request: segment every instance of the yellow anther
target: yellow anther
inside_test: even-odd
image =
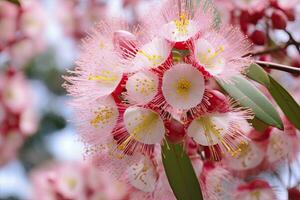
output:
[[[203,64],[208,65],[212,65],[213,62],[216,57],[220,55],[220,54],[224,52],[225,48],[223,45],[219,47],[218,47],[216,51],[215,52],[211,54],[212,50],[210,49],[207,50],[208,54],[210,54],[210,55],[199,53],[198,56],[197,55],[199,61]],[[220,58],[217,62],[220,64],[221,62]]]
[[[185,12],[182,12],[179,17],[179,19],[174,21],[176,28],[178,32],[179,33],[183,35],[186,35],[188,33],[188,29],[187,26],[188,26],[190,22],[188,18],[188,17]]]
[[[137,118],[136,120],[141,120],[141,122],[136,125],[130,132],[130,134],[128,138],[123,142],[119,146],[118,148],[121,150],[124,150],[129,142],[133,139],[138,140],[142,139],[141,138],[153,124],[154,123],[155,123],[158,118],[158,115],[155,113],[150,113],[147,115],[142,115],[140,118],[140,119]]]
[[[190,89],[192,85],[190,81],[186,79],[182,78],[178,80],[176,84],[175,82],[176,91],[178,95],[179,93],[179,95],[187,97],[190,91]]]
[[[103,70],[99,75],[90,75],[88,78],[88,80],[100,81],[101,82],[112,83],[116,81],[117,79],[118,81],[118,76],[111,72],[112,71],[107,70]]]
[[[137,52],[139,53],[137,54],[140,54],[144,56],[151,62],[153,63],[151,64],[155,66],[160,64],[163,60],[162,56],[158,55],[153,55],[146,52],[142,50],[141,50]]]
[[[114,116],[114,112],[112,108],[104,107],[106,108],[101,108],[97,111],[94,113],[96,114],[95,118],[93,118],[90,122],[90,124],[97,128],[98,128],[99,123],[105,124],[109,122],[110,119]]]

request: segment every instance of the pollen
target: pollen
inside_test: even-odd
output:
[[[114,115],[114,111],[113,109],[108,107],[103,107],[105,108],[99,108],[95,113],[96,116],[90,121],[90,124],[96,128],[98,128],[100,123],[101,124],[104,125],[110,122],[110,120]]]
[[[188,34],[188,28],[187,28],[190,22],[186,13],[184,12],[182,12],[179,17],[179,19],[174,21],[176,28],[179,34],[184,35]]]
[[[139,79],[137,78],[136,80],[135,91],[141,94],[146,96],[150,95],[156,90],[155,83],[153,79]]]
[[[219,55],[225,51],[225,47],[222,45],[218,47],[216,51],[213,52],[213,50],[209,48],[207,51],[207,54],[199,53],[197,56],[199,61],[203,64],[209,66],[213,65],[213,63],[216,57],[220,56]],[[219,59],[217,60],[218,64],[221,64],[221,59]]]
[[[180,78],[182,79],[179,79],[175,85],[177,94],[179,94],[181,96],[188,96],[189,93],[192,86],[191,82],[188,80],[184,78]]]
[[[204,128],[204,133],[209,143],[213,143],[213,139],[211,134],[215,135],[218,139],[218,140],[222,141],[223,140],[222,138],[221,131],[224,129],[220,128],[217,128],[217,127],[212,121],[209,117],[200,117],[198,120],[198,121]]]
[[[108,70],[104,70],[98,75],[90,75],[88,78],[88,80],[91,80],[98,81],[106,83],[113,83],[118,80],[118,76],[116,75],[112,72]]]
[[[270,142],[271,147],[275,153],[276,154],[282,156],[284,153],[284,148],[283,150],[284,142],[280,137],[275,135],[276,136],[271,137]]]
[[[142,50],[138,51],[138,54],[140,54],[144,56],[151,62],[153,66],[159,65],[163,60],[163,57],[159,55],[153,55],[146,52]]]
[[[158,117],[159,116],[155,113],[151,113],[147,114],[143,114],[138,118],[136,118],[133,120],[140,121],[133,127],[132,123],[128,123],[128,126],[131,127],[129,132],[130,134],[130,136],[121,144],[120,144],[118,148],[123,151],[133,138],[134,139],[138,141],[142,138],[150,127],[157,121]]]

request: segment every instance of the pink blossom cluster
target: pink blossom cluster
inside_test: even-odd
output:
[[[0,76],[0,153],[0,166],[5,164],[16,157],[19,149],[22,145],[25,139],[36,132],[37,128],[37,117],[32,104],[32,92],[29,84],[21,72],[17,72],[12,69],[8,69],[6,73],[1,73]]]
[[[274,200],[278,199],[273,188],[271,187],[269,183],[261,179],[257,178],[251,180],[246,181],[235,176],[220,165],[209,162],[205,162],[204,165],[200,180],[201,185],[204,190],[204,198],[208,200],[222,200],[220,199],[233,200],[243,199],[250,200]]]
[[[20,0],[21,5],[20,7],[14,4],[7,1],[0,1],[0,30],[1,28],[0,37],[0,52],[8,55],[8,59],[10,62],[10,64],[16,67],[22,67],[34,56],[42,52],[45,48],[45,43],[43,38],[43,34],[45,27],[46,23],[46,19],[45,12],[42,7],[39,1],[35,0]]]
[[[31,179],[33,186],[32,200],[37,200],[109,200],[127,200],[129,195],[129,188],[125,184],[115,180],[106,172],[100,171],[88,163],[74,162],[65,162],[61,163],[54,163],[34,169],[31,173]]]
[[[69,76],[64,78],[69,82],[65,85],[69,93],[74,97],[72,102],[76,115],[75,121],[82,139],[87,146],[87,152],[98,157],[104,167],[112,171],[114,175],[121,177],[150,198],[157,199],[161,195],[169,194],[170,190],[161,167],[160,146],[167,137],[171,142],[193,141],[196,149],[202,147],[209,151],[211,159],[218,160],[226,156],[237,159],[242,151],[241,147],[251,145],[246,134],[251,127],[247,120],[252,118],[251,112],[247,109],[239,108],[224,95],[209,84],[215,78],[221,81],[228,81],[233,76],[241,73],[251,62],[250,57],[245,57],[251,45],[247,38],[235,27],[223,27],[219,30],[214,29],[213,18],[214,11],[213,7],[194,1],[190,1],[191,5],[185,1],[167,1],[159,7],[155,5],[149,14],[144,16],[144,20],[140,28],[130,28],[123,23],[116,20],[108,20],[101,22],[84,42],[80,58],[77,62],[78,67]]]

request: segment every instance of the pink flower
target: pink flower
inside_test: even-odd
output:
[[[6,163],[15,158],[16,154],[23,143],[27,136],[35,133],[37,129],[38,120],[35,111],[32,106],[32,102],[30,100],[32,96],[30,87],[27,81],[24,77],[22,73],[16,72],[13,68],[9,68],[5,74],[0,74],[0,148],[1,152],[0,161],[0,165],[6,164]]]
[[[255,200],[276,200],[277,198],[273,190],[269,184],[265,181],[261,180],[252,180],[251,182],[244,184],[239,185],[235,193],[235,199]]]
[[[209,148],[212,154],[211,158],[217,160],[224,155],[238,159],[245,146],[251,146],[250,140],[244,135],[251,129],[247,121],[252,118],[252,114],[247,110],[238,108],[229,101],[228,97],[219,92],[211,90],[208,81],[215,77],[227,81],[231,76],[239,74],[250,61],[249,58],[242,58],[247,52],[250,44],[244,36],[235,28],[224,28],[220,31],[212,30],[212,9],[209,5],[204,9],[202,4],[187,5],[184,1],[170,1],[165,3],[151,19],[156,19],[151,23],[148,15],[140,28],[130,28],[124,23],[117,21],[104,21],[99,24],[84,41],[82,50],[76,67],[66,79],[65,87],[73,98],[71,103],[75,111],[75,121],[81,138],[87,147],[87,155],[92,155],[100,168],[105,169],[128,182],[138,192],[136,199],[161,199],[166,196],[173,198],[170,188],[164,187],[165,177],[161,162],[160,146],[168,134],[170,122],[175,121],[180,125],[182,134],[180,141],[188,140],[192,138],[195,142],[195,150],[188,152],[193,154],[200,145]],[[238,160],[239,167],[242,161]]]

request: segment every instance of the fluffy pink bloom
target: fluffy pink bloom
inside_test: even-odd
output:
[[[167,1],[158,8],[158,6],[153,7],[152,12],[148,15],[146,15],[144,21],[143,21],[150,30],[155,32],[159,36],[164,38],[175,45],[178,49],[185,48],[187,42],[191,40],[192,38],[196,38],[212,26],[213,20],[213,9],[211,5],[206,4],[203,2],[192,1],[176,0],[170,0],[172,1]],[[153,11],[156,16],[155,18],[152,17]]]
[[[227,79],[242,72],[244,69],[244,67],[249,65],[251,61],[246,58],[241,58],[248,53],[251,47],[251,43],[245,37],[237,28],[229,27],[221,27],[220,31],[211,31],[207,32],[201,37],[193,42],[193,52],[191,60],[194,64],[199,66],[204,72],[211,76],[219,77],[226,80]],[[226,67],[230,65],[230,68]]]
[[[93,155],[100,168],[108,170],[129,183],[137,193],[135,199],[170,199],[174,198],[166,181],[161,162],[160,146],[171,130],[168,126],[173,121],[177,121],[181,128],[182,135],[181,141],[194,140],[196,149],[200,146],[210,148],[213,159],[218,159],[226,154],[231,157],[237,157],[245,145],[250,145],[248,139],[245,135],[251,128],[246,119],[252,119],[250,111],[231,106],[228,98],[220,92],[212,91],[207,81],[215,77],[226,81],[232,76],[240,73],[246,64],[250,63],[249,58],[241,58],[248,51],[249,43],[237,29],[232,28],[219,31],[212,31],[212,9],[209,5],[203,10],[204,3],[189,5],[182,1],[170,1],[165,3],[151,19],[156,19],[149,23],[149,13],[140,28],[130,28],[122,22],[112,21],[101,22],[84,41],[83,47],[75,69],[66,79],[65,87],[73,98],[71,103],[75,111],[75,121],[82,140],[87,145],[87,155]],[[177,48],[184,48],[184,53]],[[190,155],[197,151],[190,150]],[[201,167],[194,167],[201,172]]]
[[[234,199],[257,200],[276,200],[277,198],[275,194],[273,189],[271,187],[266,181],[260,180],[252,180],[251,182],[244,184],[240,184],[235,192],[235,196]]]
[[[6,163],[15,157],[19,149],[28,135],[30,135],[36,132],[38,120],[35,112],[32,106],[33,105],[30,99],[32,99],[31,89],[27,81],[20,72],[16,72],[12,69],[10,69],[4,74],[0,74],[0,150],[1,148],[0,165],[1,165]]]
[[[238,184],[242,183],[242,181],[236,178],[235,179],[231,173],[222,167],[214,164],[210,162],[206,162],[205,161],[203,170],[200,177],[200,181],[202,189],[205,199],[212,200],[219,200],[223,199],[226,200],[230,200],[234,199],[234,193],[238,185]]]
[[[32,198],[42,200],[70,199],[75,200],[94,200],[99,199],[122,200],[126,199],[128,191],[126,185],[122,183],[111,178],[110,175],[104,172],[100,171],[91,165],[73,162],[68,163],[56,163],[36,169],[31,173],[31,178],[33,185],[33,193]]]

